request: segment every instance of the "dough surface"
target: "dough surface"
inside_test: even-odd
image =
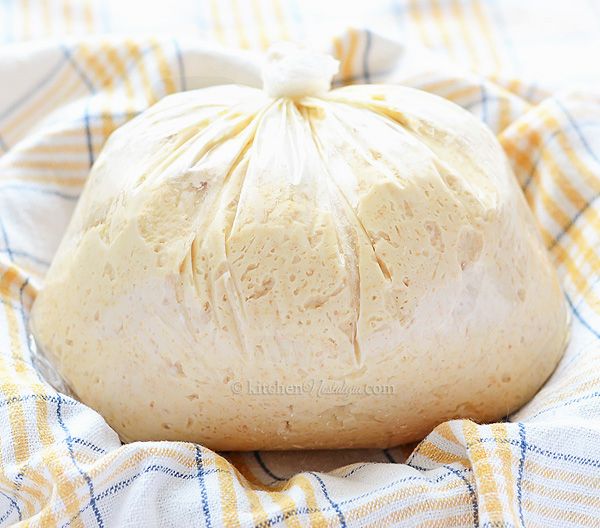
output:
[[[230,85],[170,95],[113,133],[100,154],[32,312],[31,328],[37,342],[81,401],[99,411],[124,440],[190,440],[218,450],[387,447],[419,439],[441,422],[460,416],[485,421],[500,419],[530,399],[554,369],[563,352],[568,333],[567,312],[559,283],[506,157],[490,131],[468,112],[438,97],[399,86],[368,85],[340,88],[315,96],[273,97],[255,88]],[[323,383],[346,389],[318,391]],[[265,384],[276,394],[256,393]]]

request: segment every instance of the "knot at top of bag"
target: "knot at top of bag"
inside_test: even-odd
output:
[[[270,97],[288,97],[319,96],[330,90],[333,76],[338,72],[339,62],[329,55],[306,49],[290,43],[278,43],[270,47],[266,56],[266,61],[262,72],[263,88]]]

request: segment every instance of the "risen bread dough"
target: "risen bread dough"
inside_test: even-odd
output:
[[[32,330],[40,347],[56,366],[79,399],[99,411],[125,440],[176,439],[195,441],[216,449],[386,447],[418,439],[444,420],[461,416],[484,421],[500,418],[529,400],[557,365],[567,337],[567,313],[559,285],[520,190],[501,149],[491,132],[469,113],[438,97],[398,86],[353,86],[324,92],[322,84],[307,82],[298,94],[278,76],[265,91],[243,86],[221,86],[171,95],[116,131],[101,152],[32,312]],[[341,390],[318,390],[328,380]]]

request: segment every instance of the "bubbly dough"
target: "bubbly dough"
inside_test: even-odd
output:
[[[98,410],[124,440],[188,439],[219,450],[315,448],[387,447],[419,439],[444,420],[465,416],[482,422],[500,418],[529,400],[557,365],[568,335],[567,313],[559,283],[505,155],[489,130],[466,111],[440,98],[399,86],[370,85],[345,87],[316,96],[271,97],[259,89],[239,86],[222,86],[171,95],[113,133],[97,161],[34,308],[31,323],[37,341],[81,401]],[[257,384],[303,388],[288,394],[254,394]],[[324,380],[346,384],[352,392],[319,394],[318,387]]]

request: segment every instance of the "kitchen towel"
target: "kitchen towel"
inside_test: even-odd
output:
[[[600,526],[600,75],[600,2],[594,0],[444,0],[349,1],[281,0],[174,0],[161,2],[113,0],[4,0],[0,2],[0,525],[98,527],[178,526],[239,527],[372,526],[551,527]],[[168,93],[228,82],[260,85],[261,51],[276,40],[296,40],[333,53],[342,63],[336,84],[375,82],[399,83],[432,92],[463,106],[488,124],[500,140],[537,221],[543,239],[560,274],[572,316],[571,343],[556,371],[531,402],[501,423],[479,425],[466,419],[440,424],[420,444],[384,450],[216,453],[196,444],[169,442],[122,443],[97,413],[53,389],[34,367],[27,331],[27,316],[89,171],[109,133]]]

